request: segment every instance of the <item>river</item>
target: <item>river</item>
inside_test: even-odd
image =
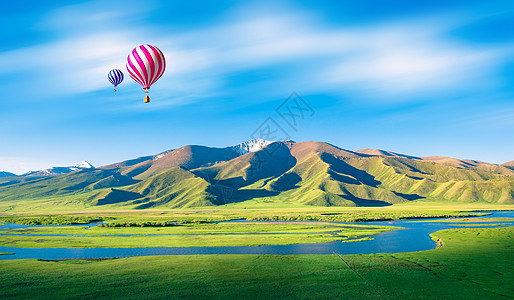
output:
[[[332,254],[361,254],[409,252],[435,249],[436,243],[428,236],[434,232],[446,229],[465,228],[502,227],[514,225],[514,221],[481,221],[476,224],[494,224],[501,223],[507,225],[473,226],[469,223],[459,222],[441,222],[441,219],[406,219],[391,221],[377,221],[353,223],[336,222],[340,224],[348,224],[390,226],[398,227],[398,229],[373,235],[371,240],[355,242],[348,242],[334,241],[325,243],[280,245],[246,246],[222,247],[162,247],[118,248],[29,248],[5,247],[0,247],[0,253],[14,253],[9,255],[0,255],[0,260],[17,259],[41,259],[50,260],[88,258],[117,258],[158,255],[195,255],[218,254],[250,254],[273,255]],[[514,211],[496,211],[489,215],[481,218],[488,218],[503,217],[514,218]],[[3,228],[33,227],[23,225],[5,224]],[[90,224],[94,226],[98,224]]]

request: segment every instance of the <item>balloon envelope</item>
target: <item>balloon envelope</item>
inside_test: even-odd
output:
[[[112,69],[108,74],[108,80],[113,84],[115,88],[123,81],[124,77],[124,76],[121,70],[117,69]]]
[[[142,85],[143,89],[148,90],[152,84],[156,82],[164,73],[166,66],[164,55],[157,47],[150,45],[142,45],[133,49],[127,59],[127,65],[126,65],[129,76],[137,82]]]

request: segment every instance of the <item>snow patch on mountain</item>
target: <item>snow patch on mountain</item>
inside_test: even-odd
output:
[[[155,155],[151,158],[154,160],[156,160],[160,158],[173,151],[174,151],[174,149],[170,149],[170,150],[165,151]]]
[[[75,171],[85,169],[94,169],[94,166],[92,165],[88,162],[84,160],[73,166],[65,167],[54,167],[42,170],[36,171],[32,171],[22,174],[22,176],[53,176],[65,174]]]
[[[272,143],[274,142],[262,139],[252,139],[254,140],[247,141],[237,145],[231,147],[238,155],[243,155],[250,152],[254,152],[259,150],[263,148]]]
[[[84,160],[74,166],[72,167],[81,168],[93,168],[95,167],[88,162]]]

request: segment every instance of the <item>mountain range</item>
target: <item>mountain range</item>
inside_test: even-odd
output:
[[[351,151],[323,142],[306,142],[253,140],[234,146],[219,148],[191,145],[153,155],[136,158],[96,168],[87,163],[72,167],[79,169],[56,176],[60,169],[52,168],[56,174],[51,176],[42,171],[23,176],[5,176],[0,179],[0,210],[44,209],[49,206],[65,209],[88,208],[123,208],[127,209],[204,207],[223,205],[239,207],[298,206],[382,206],[413,201],[480,202],[485,203],[514,203],[514,161],[499,165],[472,160],[462,160],[441,156],[420,157],[373,149]]]
[[[73,166],[63,167],[54,167],[42,170],[35,171],[31,171],[23,174],[20,176],[52,176],[65,174],[82,169],[90,169],[95,168],[91,164],[84,160]],[[12,175],[10,176],[15,176],[17,175],[11,173]]]

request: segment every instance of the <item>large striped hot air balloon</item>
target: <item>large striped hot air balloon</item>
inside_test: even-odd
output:
[[[133,49],[131,53],[128,55],[126,67],[130,77],[140,84],[141,84],[147,94],[150,86],[158,80],[164,73],[166,65],[165,59],[163,54],[157,47],[150,45],[142,45]],[[145,103],[151,102],[148,95],[144,99]]]
[[[114,86],[114,90],[116,93],[116,87],[123,81],[124,77],[124,76],[121,70],[117,69],[112,69],[108,74],[108,79]]]

